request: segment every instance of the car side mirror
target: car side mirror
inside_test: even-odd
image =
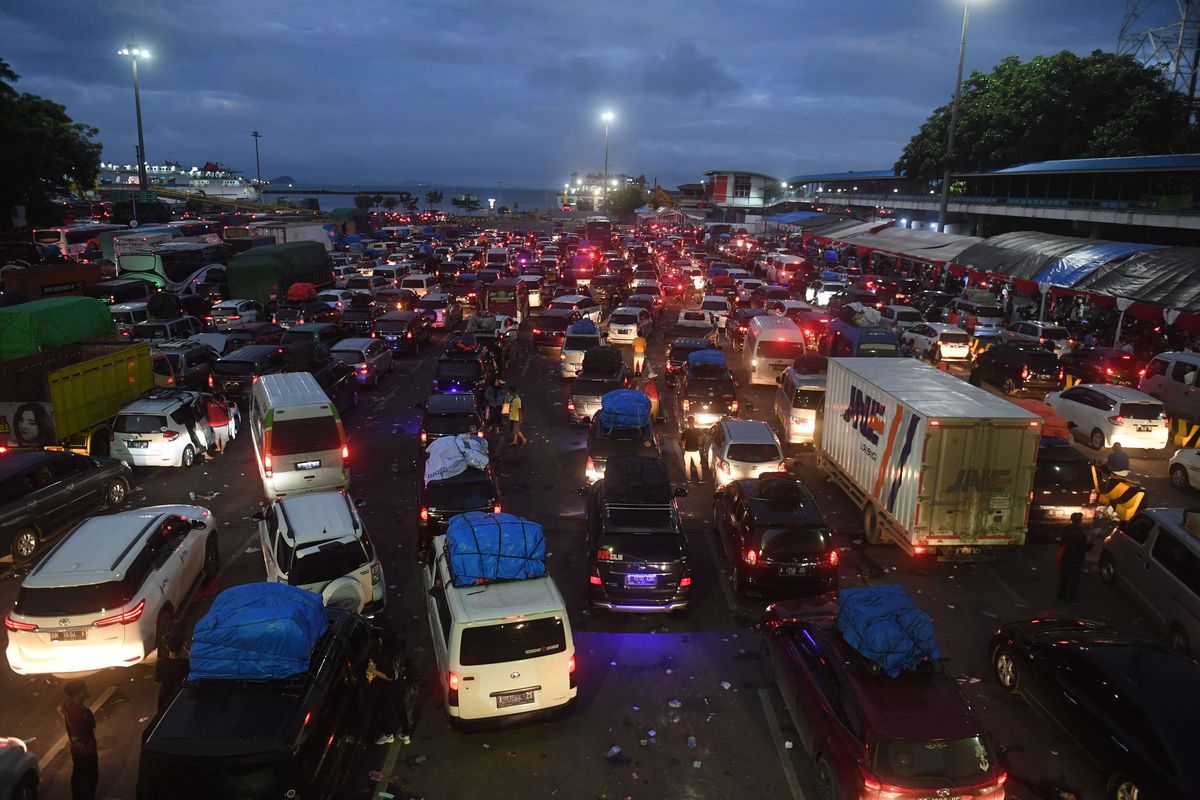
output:
[[[260,510],[251,514],[250,517],[253,520],[260,522],[265,521],[266,516],[264,511]]]

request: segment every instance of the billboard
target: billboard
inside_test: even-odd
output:
[[[0,402],[0,444],[8,446],[39,446],[52,444],[56,442],[53,412],[52,406],[48,403],[32,402]]]

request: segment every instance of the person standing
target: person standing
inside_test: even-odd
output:
[[[635,375],[641,375],[643,370],[645,360],[646,350],[648,345],[647,341],[641,333],[632,341],[633,359],[633,371]]]
[[[219,455],[224,452],[225,447],[229,440],[230,424],[229,408],[226,402],[215,395],[211,395],[206,402],[206,415],[209,426],[212,431],[212,444]]]
[[[686,420],[686,427],[681,436],[681,448],[683,452],[684,474],[685,482],[692,482],[693,466],[696,474],[695,483],[703,482],[703,471],[700,454],[703,432],[695,427],[695,416],[688,416]]]
[[[160,645],[159,655],[155,665],[155,679],[159,684],[158,709],[161,714],[178,693],[190,670],[190,660],[186,651],[182,635],[177,631],[172,631]]]
[[[379,629],[376,633],[377,643],[377,652],[374,658],[368,660],[366,675],[369,684],[373,686],[377,699],[377,707],[380,715],[379,734],[375,741],[378,746],[395,742],[395,732],[399,729],[401,744],[411,744],[412,728],[407,706],[407,695],[411,670],[404,657],[405,643],[393,632]]]
[[[95,719],[91,710],[86,706],[87,688],[83,680],[72,680],[63,685],[66,697],[58,706],[58,711],[64,722],[72,758],[71,788],[72,800],[94,800],[99,780],[97,745],[95,735]]]
[[[1071,514],[1069,526],[1061,537],[1058,558],[1059,580],[1057,598],[1073,605],[1078,599],[1080,578],[1086,554],[1092,547],[1082,526],[1083,515],[1078,512]]]
[[[502,385],[501,379],[497,377],[490,386],[485,389],[484,397],[488,410],[488,426],[497,432],[501,429],[502,421],[502,410],[507,398],[507,393]]]
[[[660,422],[661,408],[660,395],[657,383],[657,376],[652,370],[648,375],[643,391],[649,399],[651,404],[650,414],[653,422]]]
[[[523,417],[523,399],[515,386],[510,386],[508,404],[509,410],[508,414],[512,427],[512,440],[509,445],[516,446],[526,446],[527,438],[521,428]]]

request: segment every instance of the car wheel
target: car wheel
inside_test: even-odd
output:
[[[1102,431],[1095,429],[1091,433],[1089,439],[1089,445],[1096,450],[1101,450],[1105,445],[1105,437]]]
[[[1177,622],[1171,626],[1168,636],[1170,647],[1180,653],[1186,655],[1190,654],[1190,642],[1186,632]]]
[[[1179,464],[1171,465],[1169,473],[1170,481],[1172,486],[1177,489],[1183,491],[1190,489],[1190,483],[1187,474],[1186,468]]]
[[[172,617],[169,608],[164,608],[159,614],[156,620],[155,629],[155,644],[156,648],[161,648],[166,642],[170,633],[172,622]]]
[[[1014,380],[1010,378],[1006,378],[1003,382],[1002,389],[1005,395],[1010,396],[1017,394],[1018,388]]]
[[[1020,678],[1019,669],[1016,656],[1011,649],[1006,646],[1000,646],[995,652],[992,659],[994,672],[998,681],[1003,689],[1008,692],[1016,692],[1019,687]]]
[[[195,463],[196,453],[194,447],[191,445],[187,445],[181,456],[181,466],[185,468],[190,468]]]
[[[206,539],[205,550],[205,557],[203,571],[205,581],[211,581],[215,580],[220,568],[220,560],[218,544],[215,531]]]
[[[37,530],[31,527],[27,527],[20,530],[14,538],[12,544],[12,557],[14,562],[22,562],[27,560],[33,556],[37,549],[40,540]]]
[[[820,800],[838,800],[839,796],[836,780],[833,771],[825,760],[822,759],[818,761],[816,769],[817,775],[817,798]]]
[[[12,800],[37,800],[38,796],[37,783],[36,778],[32,776],[26,776],[14,790],[12,796]]]
[[[106,495],[106,507],[109,509],[114,509],[121,505],[127,497],[129,488],[127,482],[122,478],[118,478],[109,485]]]
[[[1102,582],[1110,585],[1115,582],[1117,572],[1114,559],[1110,553],[1105,552],[1100,554],[1098,568],[1099,576]]]
[[[1141,794],[1140,788],[1134,780],[1123,776],[1117,776],[1112,782],[1112,786],[1111,797],[1115,800],[1145,800]]]

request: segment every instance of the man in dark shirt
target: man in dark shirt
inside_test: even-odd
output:
[[[692,482],[693,466],[696,474],[695,482],[700,483],[703,479],[703,470],[700,455],[700,451],[704,433],[695,427],[695,416],[687,416],[686,427],[681,436],[681,448],[683,452],[684,476],[686,482]]]
[[[1114,442],[1112,451],[1106,461],[1106,465],[1109,471],[1116,475],[1122,477],[1126,476],[1130,468],[1130,460],[1128,454],[1123,450],[1122,445],[1118,442]]]
[[[86,706],[87,692],[86,684],[80,680],[71,680],[64,685],[66,697],[58,706],[58,710],[64,721],[73,763],[71,778],[72,800],[94,800],[98,784],[98,759],[95,732],[95,719],[91,710]]]
[[[1082,526],[1083,515],[1077,512],[1072,514],[1070,524],[1060,539],[1059,562],[1059,580],[1057,598],[1073,605],[1078,599],[1080,577],[1086,554],[1092,547]]]

